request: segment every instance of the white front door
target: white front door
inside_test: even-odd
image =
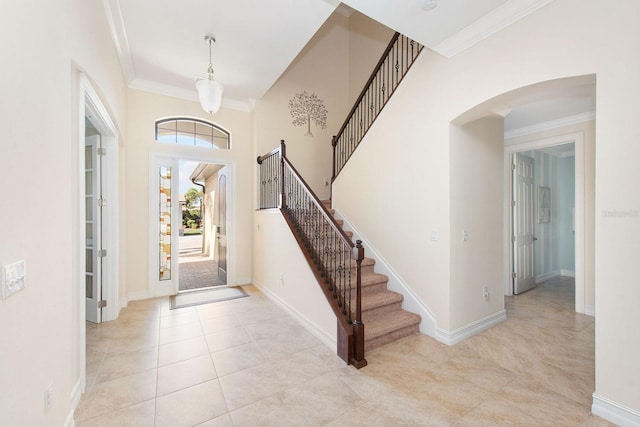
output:
[[[101,158],[98,154],[101,147],[101,137],[97,135],[85,137],[85,224],[86,231],[85,254],[85,281],[86,303],[86,320],[99,324],[102,320],[102,258],[103,254],[102,239],[102,204],[103,206],[101,175]]]
[[[513,289],[513,294],[519,294],[535,287],[534,250],[535,237],[534,232],[534,159],[519,153],[514,154],[513,183],[513,252],[514,256]]]

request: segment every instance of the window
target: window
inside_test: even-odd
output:
[[[200,119],[182,118],[170,118],[156,121],[155,132],[155,138],[157,142],[171,143],[216,149],[229,149],[230,145],[230,133],[218,126]]]

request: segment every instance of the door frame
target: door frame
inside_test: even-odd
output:
[[[113,320],[117,318],[120,310],[119,301],[119,291],[117,283],[119,275],[119,259],[118,180],[118,149],[119,145],[118,130],[109,113],[87,75],[76,69],[77,122],[74,126],[78,131],[75,143],[75,152],[74,171],[76,183],[74,202],[75,210],[76,237],[72,253],[74,254],[76,292],[72,293],[77,297],[78,317],[79,326],[78,331],[79,355],[78,359],[81,391],[84,392],[86,385],[86,300],[85,277],[86,264],[85,255],[86,232],[85,225],[85,172],[84,168],[85,144],[85,117],[90,117],[93,124],[102,136],[102,143],[108,154],[103,160],[103,194],[110,208],[103,217],[104,236],[103,243],[109,252],[103,265],[103,297],[108,302],[102,313],[103,321]]]
[[[235,190],[237,178],[236,173],[236,161],[212,157],[191,155],[183,153],[157,152],[150,152],[149,157],[149,235],[148,239],[149,249],[149,260],[148,297],[154,297],[176,295],[179,287],[178,238],[181,221],[172,221],[172,279],[170,285],[158,285],[157,274],[159,268],[157,238],[153,236],[157,231],[157,216],[159,200],[158,181],[156,169],[160,162],[169,160],[178,171],[178,162],[182,160],[223,165],[228,168],[227,179],[227,286],[237,286],[242,283],[236,283],[235,266],[236,236],[236,203]],[[172,208],[172,215],[180,217],[179,203],[175,202]],[[174,185],[173,179],[178,180],[178,174],[172,175],[172,186]]]
[[[585,198],[586,186],[585,177],[585,153],[584,132],[581,131],[537,140],[514,144],[505,145],[504,154],[505,179],[504,184],[504,218],[508,219],[504,223],[504,255],[508,261],[505,264],[504,279],[504,294],[508,296],[513,295],[512,285],[513,257],[513,252],[511,239],[513,227],[513,221],[511,213],[511,196],[513,188],[511,164],[514,153],[529,150],[534,150],[569,143],[574,143],[575,153],[575,256],[575,312],[585,314]]]

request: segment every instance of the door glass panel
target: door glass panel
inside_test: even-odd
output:
[[[85,189],[86,195],[93,195],[93,175],[92,171],[86,171],[85,174]]]
[[[87,223],[86,224],[86,246],[93,246],[93,223],[89,222]]]
[[[92,169],[93,165],[92,146],[86,146],[85,149],[85,169]]]
[[[86,275],[86,298],[92,299],[93,297],[93,277],[90,275]]]
[[[160,194],[159,215],[159,280],[171,280],[171,167],[167,166],[160,166],[160,180],[159,190]]]
[[[91,248],[87,248],[86,251],[86,272],[88,273],[92,273],[94,272],[93,259],[93,249]]]

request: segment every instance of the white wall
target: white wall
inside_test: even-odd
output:
[[[334,351],[337,351],[337,320],[316,279],[280,211],[275,209],[256,211],[254,215],[255,231],[254,236],[254,272],[253,283],[284,308],[301,321],[304,326]]]
[[[451,170],[450,182],[451,188],[450,210],[451,214],[451,279],[450,290],[451,320],[450,329],[454,330],[477,320],[503,312],[504,308],[503,287],[503,266],[505,262],[502,251],[503,233],[503,198],[502,173],[504,122],[502,117],[486,117],[461,126],[452,125],[450,146]],[[484,286],[490,293],[488,300],[484,296]],[[466,232],[467,241],[463,240],[463,232]]]
[[[595,197],[596,205],[595,291],[596,295],[596,394],[640,412],[640,337],[631,330],[640,320],[637,308],[640,292],[634,272],[634,258],[640,249],[640,240],[629,237],[640,234],[640,217],[632,214],[640,210],[640,193],[633,188],[640,177],[634,162],[640,153],[634,107],[640,95],[640,57],[633,54],[639,48],[640,30],[636,22],[640,12],[640,3],[632,0],[621,0],[602,7],[601,3],[573,0],[557,0],[453,58],[447,59],[428,51],[423,53],[337,181],[334,190],[335,205],[349,217],[377,248],[387,248],[383,255],[436,315],[439,327],[450,330],[456,321],[450,302],[451,266],[450,176],[456,174],[450,156],[450,122],[464,112],[500,94],[535,83],[558,78],[591,74],[597,74],[597,104]],[[603,216],[602,211],[630,212],[629,216]],[[431,229],[440,233],[438,242],[429,241]]]
[[[235,238],[229,236],[229,256],[234,258],[230,266],[233,270],[229,271],[230,285],[246,284],[251,281],[251,265],[252,217],[253,201],[252,194],[254,159],[252,153],[250,113],[224,109],[213,115],[209,115],[195,102],[130,89],[128,118],[129,126],[127,150],[127,213],[126,220],[128,232],[126,242],[129,257],[127,265],[127,294],[130,299],[149,298],[149,220],[149,193],[154,190],[149,188],[149,162],[152,152],[191,160],[213,163],[231,163],[235,173],[235,181],[229,183],[228,200],[228,219]],[[231,132],[231,150],[214,150],[206,148],[154,142],[155,120],[172,116],[195,117],[210,121]]]
[[[101,3],[76,0],[62,0],[54,2],[28,1],[13,4],[0,17],[0,49],[3,59],[3,77],[0,81],[0,121],[0,266],[19,260],[26,260],[26,289],[0,302],[0,410],[2,425],[41,425],[62,426],[70,418],[74,397],[78,397],[80,389],[79,348],[82,314],[79,310],[84,283],[79,283],[77,258],[83,248],[78,247],[79,233],[79,146],[80,142],[79,83],[76,68],[86,72],[121,132],[125,127],[126,89]],[[45,387],[53,385],[53,399],[51,409],[45,414],[43,401]]]

